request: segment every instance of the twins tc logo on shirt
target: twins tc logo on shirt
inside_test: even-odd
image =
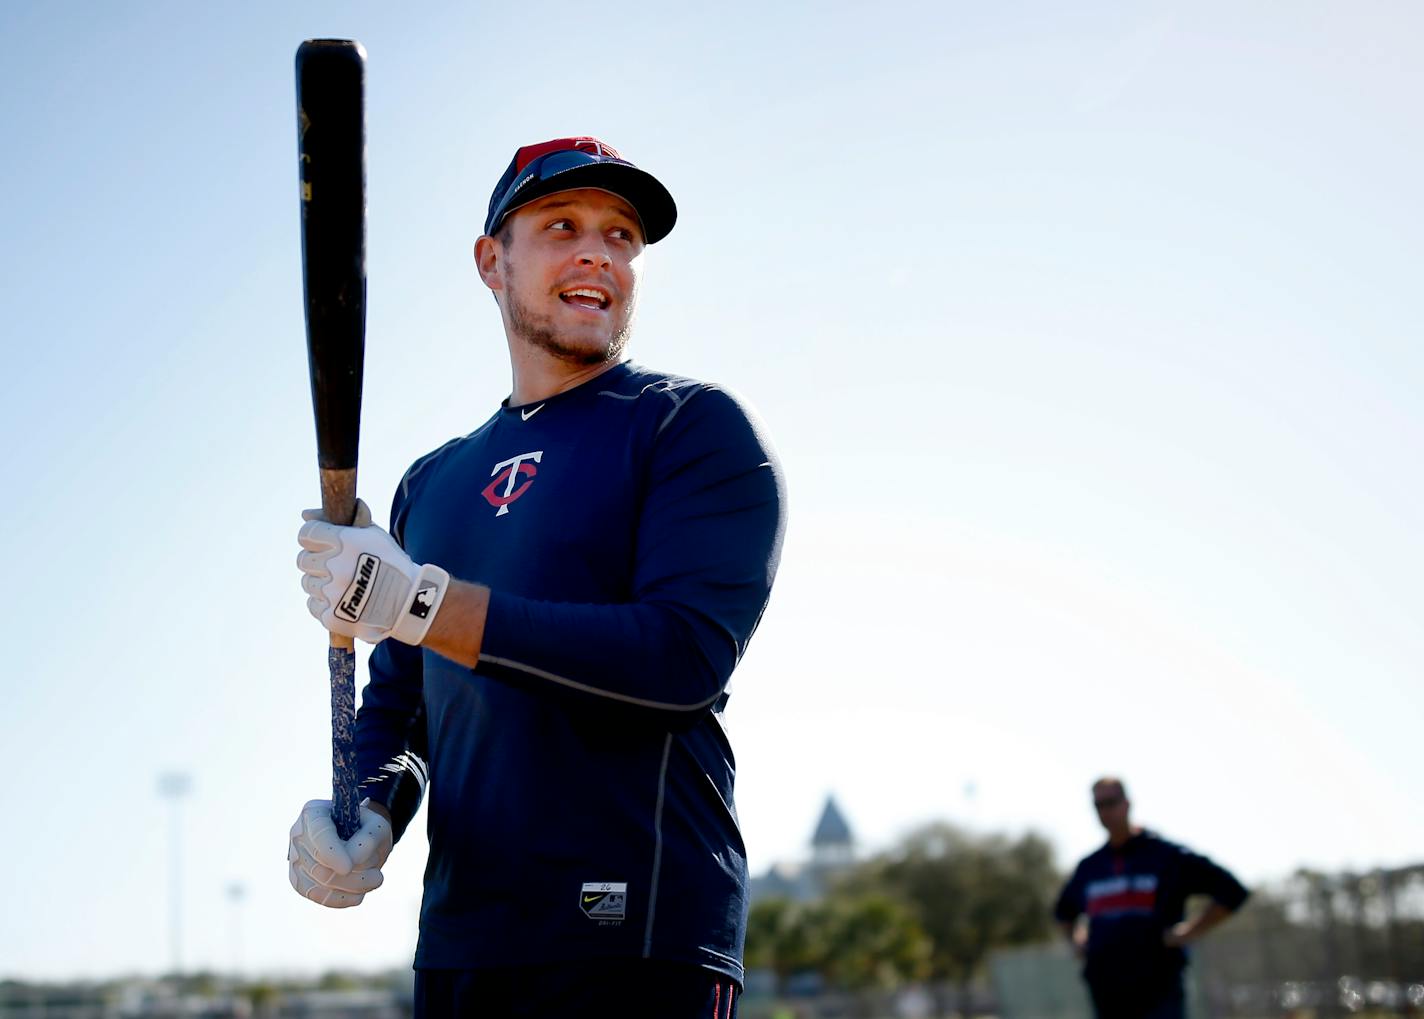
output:
[[[492,470],[493,479],[482,493],[487,502],[496,508],[496,516],[508,515],[510,505],[527,491],[537,473],[536,464],[542,461],[543,450],[518,455],[496,464]]]
[[[1148,874],[1144,875],[1121,875],[1088,883],[1085,890],[1085,911],[1089,917],[1113,917],[1127,915],[1150,915],[1155,909],[1158,884],[1157,875]]]

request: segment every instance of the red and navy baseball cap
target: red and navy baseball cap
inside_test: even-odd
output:
[[[526,146],[519,148],[492,194],[484,232],[491,236],[509,213],[539,198],[558,192],[581,188],[595,188],[615,194],[631,204],[641,220],[646,243],[651,244],[667,236],[675,224],[677,213],[675,203],[670,193],[656,178],[624,159],[610,146],[593,137],[569,137]]]

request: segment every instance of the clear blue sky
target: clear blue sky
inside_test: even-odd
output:
[[[370,311],[361,490],[381,515],[410,460],[483,420],[509,388],[502,334],[468,257],[493,183],[517,145],[573,132],[599,134],[666,181],[682,209],[677,231],[652,251],[634,355],[648,364],[731,384],[760,408],[787,462],[792,523],[774,602],[736,680],[728,719],[739,758],[739,802],[754,871],[801,853],[825,795],[833,790],[869,850],[929,818],[1048,834],[1066,865],[1098,841],[1086,785],[1103,770],[1126,775],[1140,819],[1261,881],[1305,865],[1361,867],[1423,859],[1424,533],[1424,410],[1421,8],[1415,2],[978,4],[931,2],[585,6],[536,0],[526,4],[6,4],[0,8],[0,384],[3,605],[13,644],[0,680],[6,904],[0,914],[0,976],[56,977],[160,970],[167,962],[167,824],[155,777],[172,768],[194,776],[184,815],[186,963],[226,969],[237,959],[224,887],[244,883],[241,960],[250,972],[408,964],[424,854],[418,825],[393,858],[387,885],[357,910],[335,914],[298,899],[285,883],[285,832],[303,801],[328,789],[323,637],[305,611],[294,565],[297,510],[317,500],[302,321],[292,56],[303,37],[356,36],[369,50]]]

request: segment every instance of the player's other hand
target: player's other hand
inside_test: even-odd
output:
[[[331,800],[314,800],[306,803],[290,832],[288,854],[290,883],[299,894],[319,904],[333,908],[343,908],[360,904],[366,894],[383,884],[381,868],[392,850],[393,834],[390,822],[363,802],[360,811],[362,825],[349,840],[341,840],[331,816]]]
[[[372,524],[369,508],[359,499],[353,526],[339,526],[325,521],[320,510],[304,510],[298,540],[303,550],[297,558],[309,611],[330,631],[376,644],[390,635],[411,646],[421,644],[441,604],[450,579],[448,573],[436,565],[416,565],[385,530]]]
[[[1187,945],[1191,939],[1191,931],[1189,923],[1183,922],[1167,928],[1163,932],[1163,943],[1166,948],[1181,948]]]

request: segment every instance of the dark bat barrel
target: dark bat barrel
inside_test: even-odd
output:
[[[366,280],[365,249],[365,146],[364,105],[365,53],[359,43],[347,40],[309,40],[300,46],[296,56],[303,261],[310,372],[320,468],[324,471],[352,471],[357,467],[364,346]]]

